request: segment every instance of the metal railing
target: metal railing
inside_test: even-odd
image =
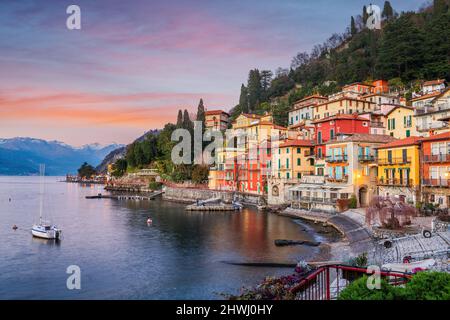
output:
[[[340,265],[331,265],[327,266],[323,266],[314,271],[302,279],[296,286],[291,289],[291,292],[296,295],[296,299],[303,300],[336,300],[340,294],[349,284],[365,275],[368,275],[366,268],[362,268]],[[380,276],[385,279],[390,285],[395,286],[405,285],[412,277],[411,274],[396,272],[381,271]]]
[[[378,185],[391,186],[402,186],[409,187],[413,186],[413,179],[407,179],[389,178],[385,179],[381,178],[383,179],[378,179],[377,182]]]
[[[403,164],[407,164],[411,163],[412,158],[410,157],[399,157],[397,158],[381,158],[377,159],[378,164],[381,165],[392,165]]]
[[[384,128],[384,124],[381,122],[371,122],[370,125],[371,127],[378,128]]]
[[[345,183],[349,182],[348,181],[348,177],[349,176],[345,175],[341,177],[338,177],[340,178],[327,176],[325,178],[327,182]]]
[[[429,178],[431,179],[422,179],[422,185],[424,186],[449,187],[450,187],[450,179],[441,178],[433,179]]]
[[[359,161],[362,162],[371,162],[375,161],[375,156],[373,155],[359,155],[358,158]]]
[[[450,162],[450,154],[439,154],[437,155],[424,155],[424,162],[427,163],[447,162]]]
[[[337,155],[335,156],[327,156],[325,160],[326,160],[326,162],[332,163],[347,162],[348,158],[347,155]]]

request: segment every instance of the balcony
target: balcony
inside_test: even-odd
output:
[[[348,177],[349,176],[345,175],[341,177],[334,177],[326,176],[325,178],[327,182],[334,183],[347,183],[348,181]]]
[[[362,162],[374,162],[375,160],[375,156],[371,155],[359,155],[358,158],[359,161]]]
[[[411,164],[411,157],[401,157],[399,158],[381,158],[377,160],[378,164],[379,165],[383,166],[390,165]]]
[[[331,163],[338,163],[347,162],[348,158],[347,155],[339,155],[337,156],[327,156],[325,160],[326,162]]]
[[[450,162],[450,154],[440,154],[436,155],[425,155],[424,158],[424,162],[427,163],[437,163]]]
[[[450,179],[447,179],[440,178],[436,179],[422,179],[422,184],[423,186],[432,187],[442,187],[446,188],[450,187]]]
[[[382,186],[389,186],[408,187],[412,187],[413,185],[413,180],[411,179],[403,179],[393,178],[383,179],[383,178],[377,180],[377,185]]]
[[[446,122],[438,121],[434,121],[434,122],[426,124],[427,125],[419,125],[416,127],[417,131],[421,132],[425,132],[431,130],[436,130],[448,128],[448,124]]]
[[[383,128],[385,127],[383,123],[381,122],[371,122],[370,125],[371,127],[376,128]]]
[[[298,199],[295,199],[291,201],[294,203],[315,203],[332,204],[336,204],[336,198],[325,198],[311,197],[303,196]]]

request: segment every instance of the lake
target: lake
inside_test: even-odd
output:
[[[291,262],[300,259],[312,259],[320,250],[316,247],[275,247],[274,239],[297,239],[327,241],[331,240],[314,232],[314,227],[288,218],[259,212],[255,209],[246,208],[241,213],[219,212],[186,212],[183,205],[158,199],[153,201],[122,201],[107,199],[85,199],[85,196],[105,193],[100,185],[86,186],[61,182],[62,177],[45,177],[44,218],[50,219],[63,230],[63,240],[58,243],[32,238],[30,231],[32,224],[39,220],[39,177],[0,177],[0,299],[222,299],[221,293],[238,293],[241,286],[253,286],[268,275],[278,275],[290,273],[291,269],[247,267],[226,264],[222,261],[260,261]],[[69,276],[66,272],[69,265],[79,266],[81,271],[81,290],[67,290],[66,281]],[[149,217],[154,221],[150,227],[146,222]],[[15,231],[11,229],[14,223],[20,228]]]

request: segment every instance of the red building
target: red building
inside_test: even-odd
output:
[[[326,155],[326,148],[325,143],[336,138],[336,136],[340,134],[350,134],[357,133],[370,134],[370,120],[366,118],[361,117],[356,114],[348,115],[347,113],[313,121],[315,128],[315,154],[317,159],[323,159]]]
[[[446,132],[421,139],[423,156],[422,161],[422,192],[423,200],[428,203],[438,204],[442,208],[448,208],[450,204],[450,132]]]

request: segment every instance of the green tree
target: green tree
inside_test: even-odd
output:
[[[90,178],[95,175],[96,175],[96,171],[93,166],[90,165],[86,162],[84,162],[78,170],[78,176],[82,178]]]
[[[368,18],[369,17],[367,12],[367,8],[364,4],[363,8],[362,17],[363,24],[366,25]]]
[[[258,69],[253,69],[255,70],[250,70],[249,75],[247,87],[248,96],[249,112],[251,112],[256,109],[260,102],[263,102],[262,95],[263,92],[261,84],[261,77],[260,73]]]
[[[119,159],[114,163],[113,168],[113,170],[112,175],[116,177],[120,177],[124,175],[127,169],[127,167],[128,165],[126,160],[124,159]]]
[[[350,31],[352,36],[356,35],[357,31],[355,20],[353,16],[351,18]]]
[[[422,67],[424,60],[424,45],[425,41],[423,31],[413,22],[413,13],[405,13],[395,20],[386,25],[379,50],[377,65],[377,72],[380,78],[388,79],[398,77],[407,81],[422,77]]]
[[[180,128],[181,126],[182,128],[183,122],[183,114],[182,110],[179,110],[178,113],[176,126]]]
[[[382,13],[382,18],[383,18],[387,20],[391,20],[394,16],[394,11],[389,1],[385,1]]]
[[[196,119],[196,121],[200,121],[203,123],[203,127],[204,129],[205,121],[205,109],[203,99],[200,99],[197,110]]]
[[[193,169],[192,170],[192,181],[195,183],[202,183],[208,180],[209,168],[208,166],[204,165],[194,165]]]
[[[249,106],[248,96],[248,92],[246,87],[243,83],[241,86],[241,88],[239,102],[239,110],[243,113],[248,113],[250,109]]]

